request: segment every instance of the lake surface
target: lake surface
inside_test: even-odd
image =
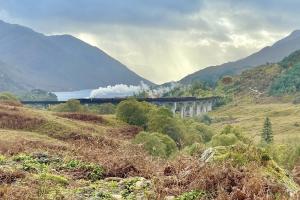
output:
[[[54,93],[58,98],[59,101],[66,101],[70,99],[76,99],[85,98],[89,98],[90,96],[90,92],[91,94],[92,89],[87,89],[89,90],[84,90],[68,92],[54,92]]]
[[[92,90],[93,89],[89,89],[85,90],[76,91],[68,92],[54,92],[54,94],[58,97],[58,101],[66,101],[72,99],[90,98]],[[130,92],[126,91],[111,91],[107,93],[104,92],[100,94],[98,93],[97,97],[100,98],[109,98],[122,97],[126,97],[131,96],[135,93],[131,91]]]

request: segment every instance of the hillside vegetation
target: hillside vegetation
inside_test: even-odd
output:
[[[180,200],[191,199],[284,199],[295,198],[299,188],[290,175],[272,159],[272,151],[252,144],[251,139],[236,127],[217,128],[214,123],[209,127],[192,119],[184,120],[172,116],[168,109],[158,107],[145,103],[139,103],[132,99],[121,103],[117,109],[117,118],[112,115],[99,115],[82,112],[57,112],[28,108],[21,105],[9,105],[0,101],[0,193],[1,199],[176,199]],[[228,143],[226,138],[236,138]]]
[[[44,109],[24,107],[13,95],[6,93],[0,94],[0,199],[8,199],[105,199],[112,200],[131,199],[194,200],[229,199],[236,200],[259,199],[263,200],[290,199],[298,199],[300,179],[300,128],[300,106],[294,102],[297,90],[290,91],[290,85],[297,85],[296,78],[285,78],[293,75],[290,70],[297,70],[299,51],[279,63],[261,66],[233,77],[227,76],[220,80],[215,89],[199,82],[183,87],[174,88],[165,96],[178,96],[183,95],[199,96],[222,95],[225,99],[214,111],[198,118],[181,119],[167,108],[143,102],[139,102],[132,98],[122,102],[118,105],[85,106],[74,100]],[[279,84],[284,87],[274,87]]]
[[[297,51],[292,54],[284,59],[280,62],[276,64],[270,64],[259,66],[250,70],[244,71],[241,75],[230,77],[223,77],[218,83],[216,90],[224,94],[242,97],[245,96],[260,98],[261,97],[276,97],[291,96],[295,97],[300,90],[300,79],[299,81],[300,73],[300,51]]]

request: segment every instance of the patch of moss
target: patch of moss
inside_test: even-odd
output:
[[[94,196],[94,199],[105,200],[113,200],[116,198],[113,198],[112,194],[111,194],[107,192],[99,191],[101,192],[96,192]]]
[[[135,186],[136,182],[140,179],[136,178],[131,178],[133,179],[129,179],[125,181],[123,181],[124,186],[123,184],[123,186],[122,197],[126,199],[130,198],[135,189]]]
[[[55,184],[66,185],[70,184],[69,183],[68,179],[62,176],[58,175],[56,175],[48,173],[41,173],[39,176],[39,180],[44,181],[48,181]]]
[[[43,163],[41,163],[35,158],[29,155],[25,154],[20,154],[14,157],[13,156],[13,160],[17,162],[20,162],[23,170],[28,171],[40,172],[45,170],[47,167],[47,165]]]
[[[177,200],[196,200],[200,198],[205,196],[206,194],[206,193],[202,191],[198,191],[194,190],[193,191],[187,192],[182,194],[176,198],[174,199]]]
[[[0,154],[0,165],[6,164],[5,163],[6,161],[6,157],[5,156]]]
[[[99,180],[103,178],[104,170],[104,168],[99,165],[92,163],[87,163],[77,160],[71,160],[64,164],[63,168],[70,170],[82,170],[86,172],[88,172],[87,177],[86,177],[88,180],[95,181]]]

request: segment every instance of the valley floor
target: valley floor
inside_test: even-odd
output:
[[[289,140],[300,139],[300,105],[296,105],[291,103],[276,103],[268,104],[242,103],[240,104],[233,104],[225,106],[214,111],[210,115],[213,119],[212,127],[217,131],[222,129],[225,125],[231,125],[240,127],[244,133],[252,138],[254,138],[256,142],[260,142],[261,133],[264,121],[267,116],[271,119],[273,131],[275,136],[274,139],[276,143],[288,142]]]

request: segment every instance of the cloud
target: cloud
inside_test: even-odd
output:
[[[56,20],[79,22],[91,24],[97,23],[108,24],[121,24],[145,26],[159,26],[165,28],[175,26],[182,26],[183,24],[180,17],[198,10],[201,6],[201,1],[195,0],[189,0],[189,4],[184,0],[125,0],[72,0],[72,2],[65,0],[21,0],[23,1],[15,0],[0,0],[1,7],[10,12],[12,16],[29,19],[48,21],[51,19]]]
[[[30,0],[0,0],[0,17],[11,22],[23,24],[31,27],[38,31],[50,34],[69,33],[102,49],[125,64],[136,72],[149,79],[158,83],[179,79],[188,74],[205,67],[239,59],[275,42],[300,26],[298,9],[300,5],[298,0],[254,0],[248,1],[242,0],[118,0]]]

